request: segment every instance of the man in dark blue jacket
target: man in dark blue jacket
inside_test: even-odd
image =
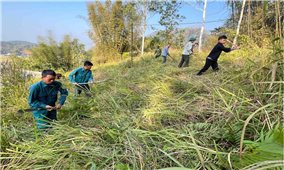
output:
[[[55,82],[56,74],[53,70],[44,70],[42,73],[42,81],[39,82],[34,84],[30,87],[30,92],[28,100],[28,102],[31,108],[34,109],[33,114],[33,115],[35,119],[37,128],[40,129],[44,129],[49,127],[49,121],[57,120],[57,114],[56,110],[60,109],[64,103],[68,95],[68,91],[67,90],[62,88],[62,84],[60,82],[56,81]],[[58,103],[56,104],[58,92],[60,92],[61,95]]]
[[[232,48],[228,48],[224,47],[224,45],[227,41],[227,37],[224,35],[223,35],[218,38],[218,42],[209,54],[206,59],[206,62],[204,66],[197,74],[199,76],[201,75],[211,66],[214,71],[218,71],[219,70],[218,65],[218,59],[222,51],[227,52],[229,52],[233,50],[238,49],[238,47],[234,45],[233,46]]]
[[[93,77],[91,69],[93,65],[90,61],[85,61],[83,67],[80,67],[74,70],[70,73],[69,78],[70,82],[74,84],[75,86],[75,96],[79,95],[82,91],[84,91],[86,95],[90,97],[92,95],[88,92],[90,91],[90,87],[89,87],[88,83],[93,83]]]
[[[165,62],[166,64],[167,56],[170,56],[169,51],[169,47],[170,49],[171,45],[169,42],[168,45],[164,47],[162,51],[162,55],[163,61],[162,60],[163,65]]]

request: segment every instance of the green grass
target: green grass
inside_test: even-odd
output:
[[[254,49],[233,52],[221,56],[220,65],[221,69],[217,74],[209,69],[202,77],[196,77],[195,75],[203,65],[206,52],[199,55],[194,55],[190,62],[190,67],[179,69],[176,62],[169,60],[165,65],[161,65],[161,58],[155,59],[150,54],[140,58],[136,57],[133,65],[126,61],[118,64],[108,64],[96,67],[94,72],[95,78],[100,79],[111,78],[108,81],[92,86],[92,90],[96,95],[92,99],[83,98],[73,99],[73,88],[66,80],[62,80],[63,84],[69,89],[70,95],[62,110],[58,112],[59,120],[49,132],[37,132],[34,128],[32,114],[17,115],[16,111],[20,108],[27,108],[28,86],[38,80],[20,81],[2,89],[1,138],[1,165],[6,169],[116,169],[120,170],[133,169],[157,169],[171,167],[178,167],[192,169],[240,169],[256,163],[252,166],[284,165],[278,162],[263,162],[272,160],[265,156],[266,141],[272,141],[281,138],[281,136],[271,137],[273,129],[284,129],[278,124],[283,110],[281,95],[284,89],[278,84],[272,84],[272,90],[268,91],[269,84],[257,84],[261,81],[270,81],[271,69],[266,57],[272,54],[269,50]],[[271,148],[283,148],[283,141]],[[264,154],[263,158],[254,156],[256,151]],[[242,160],[239,153],[241,144],[244,152]],[[279,160],[281,153],[271,153],[276,155],[275,160]],[[281,75],[277,75],[277,81],[283,81]],[[179,54],[174,54],[175,58],[179,60]],[[91,118],[81,118],[82,114]],[[283,68],[283,63],[280,63],[279,69]],[[259,140],[266,138],[270,140]]]

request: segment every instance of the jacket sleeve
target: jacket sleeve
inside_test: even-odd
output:
[[[158,50],[156,49],[154,53],[154,55],[157,55],[158,54]]]
[[[192,43],[188,44],[187,49],[187,50],[189,54],[193,53],[193,44]]]
[[[68,95],[68,93],[67,89],[62,88],[62,84],[58,85],[60,86],[59,89],[60,95],[59,102],[62,106],[64,104]]]
[[[29,97],[28,98],[28,102],[31,108],[45,108],[46,106],[47,105],[43,103],[39,101],[38,102],[38,98],[39,92],[37,88],[33,86],[31,86],[30,89]]]
[[[78,67],[77,69],[73,70],[69,75],[69,80],[71,83],[75,83],[75,78],[74,77],[79,69]]]
[[[218,48],[223,51],[226,52],[230,52],[231,50],[231,48],[227,48],[222,45],[219,45]]]

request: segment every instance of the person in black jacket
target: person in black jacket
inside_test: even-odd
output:
[[[156,49],[154,54],[155,56],[155,58],[157,58],[161,56],[161,52],[162,52],[159,45],[158,45]]]
[[[199,76],[201,75],[211,66],[214,71],[218,71],[219,70],[217,61],[219,57],[222,52],[222,51],[227,52],[234,50],[239,48],[235,45],[234,44],[232,48],[227,48],[222,44],[225,44],[227,41],[227,37],[224,35],[223,35],[218,38],[218,42],[209,54],[206,59],[206,61],[204,67],[196,74]]]

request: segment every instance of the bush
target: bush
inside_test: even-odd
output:
[[[33,63],[32,68],[37,69],[46,69],[48,68],[58,70],[58,69],[62,70],[67,71],[75,67],[81,66],[84,60],[86,60],[89,58],[84,48],[84,45],[79,43],[78,39],[73,39],[69,36],[67,34],[64,38],[63,42],[57,43],[52,37],[48,37],[48,42],[43,40],[39,43],[39,45],[31,50],[32,51],[32,55],[30,58],[32,65]]]

